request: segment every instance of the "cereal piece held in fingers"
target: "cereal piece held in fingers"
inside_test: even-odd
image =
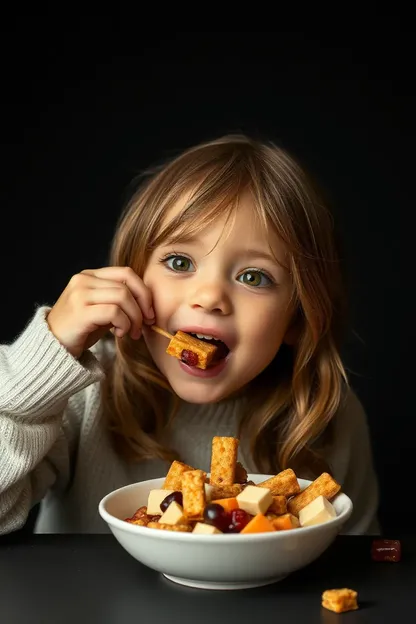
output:
[[[335,481],[328,473],[324,472],[300,493],[289,500],[287,506],[289,512],[297,516],[300,510],[317,498],[318,496],[322,496],[328,500],[332,499],[341,489],[340,484]]]
[[[236,466],[239,443],[239,439],[232,437],[225,437],[215,436],[212,441],[211,465],[210,474],[210,483],[213,485],[232,485],[235,481]]]
[[[205,472],[201,470],[194,470],[185,472],[182,479],[183,509],[186,517],[193,519],[203,517],[204,510],[206,502],[205,483]]]
[[[172,463],[166,476],[162,489],[166,490],[179,491],[181,490],[182,477],[185,472],[188,471],[194,470],[194,468],[182,462],[176,460],[172,462]]]
[[[274,476],[258,484],[261,487],[266,487],[270,489],[273,496],[282,495],[288,498],[297,494],[300,492],[300,487],[295,472],[290,468],[280,472]]]
[[[179,330],[171,340],[166,350],[167,353],[183,361],[189,365],[202,369],[206,369],[212,361],[217,350],[217,346],[208,342],[205,342]]]

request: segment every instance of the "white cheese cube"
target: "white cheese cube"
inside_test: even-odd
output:
[[[320,495],[299,511],[299,522],[302,527],[311,526],[325,522],[336,517],[336,512],[333,506],[324,496]]]
[[[183,509],[177,502],[173,501],[166,510],[160,518],[159,522],[172,525],[182,524],[186,523],[186,519],[183,512]]]
[[[192,532],[194,533],[203,534],[219,534],[222,532],[219,530],[214,526],[205,523],[197,522]]]
[[[155,489],[149,492],[147,507],[147,515],[160,515],[163,513],[160,507],[161,502],[170,494],[174,491],[172,490]]]
[[[254,516],[258,514],[264,514],[273,502],[273,498],[270,489],[256,486],[248,485],[236,498],[239,508]]]
[[[211,500],[212,498],[212,493],[214,489],[215,488],[211,485],[206,483],[204,484],[205,488],[205,494],[206,500],[207,502]]]

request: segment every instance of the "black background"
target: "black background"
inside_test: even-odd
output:
[[[1,189],[1,311],[0,342],[10,342],[21,331],[38,304],[53,302],[76,271],[105,265],[114,227],[132,178],[144,168],[194,143],[238,130],[275,141],[298,156],[329,192],[343,234],[350,273],[352,329],[344,352],[353,384],[368,413],[382,498],[381,513],[385,533],[415,531],[404,504],[412,489],[414,444],[414,261],[415,98],[412,41],[415,35],[396,22],[324,37],[304,32],[165,32],[139,27],[134,38],[94,19],[87,28],[43,29],[27,20],[3,24],[2,42]],[[129,51],[118,43],[130,38]]]

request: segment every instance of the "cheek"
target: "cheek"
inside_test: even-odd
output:
[[[257,305],[255,308],[256,314],[245,315],[242,321],[242,334],[252,346],[260,347],[266,351],[276,351],[279,347],[285,336],[290,320],[290,314],[285,306],[266,306],[262,309]]]
[[[150,270],[144,274],[143,280],[145,284],[150,290],[152,294],[152,301],[156,316],[157,322],[161,323],[167,320],[177,306],[178,288],[175,289],[171,281],[165,278],[165,276],[159,271],[154,271]]]

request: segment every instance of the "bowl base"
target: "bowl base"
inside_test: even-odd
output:
[[[239,582],[222,582],[202,581],[183,578],[178,577],[166,574],[162,574],[165,578],[175,583],[197,589],[214,590],[242,590],[259,587],[272,584],[284,579],[288,575],[283,575],[270,579],[266,579],[257,581]]]

